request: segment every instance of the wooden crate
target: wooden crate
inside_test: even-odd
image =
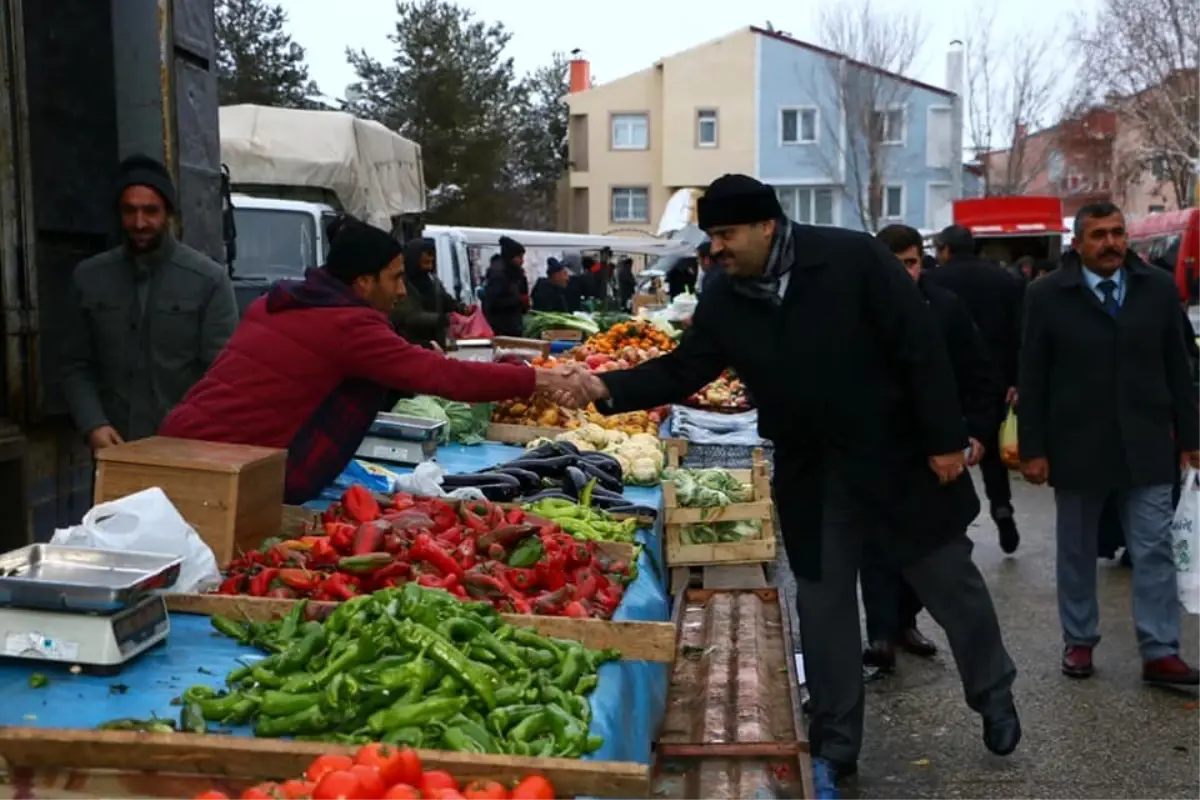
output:
[[[153,437],[98,450],[94,503],[110,501],[152,487],[160,487],[185,519],[212,549],[219,564],[226,565],[239,551],[253,549],[280,530],[286,463],[286,450],[160,437]]]
[[[755,450],[752,470],[729,470],[736,478],[753,486],[754,497],[752,501],[716,508],[701,509],[680,507],[676,496],[674,482],[667,480],[663,482],[666,561],[668,566],[699,566],[715,564],[752,563],[774,561],[776,553],[776,542],[771,491],[766,464],[761,450]],[[682,539],[682,530],[685,525],[740,520],[756,520],[762,523],[761,537],[737,542],[706,544],[685,544]]]
[[[507,337],[499,336],[492,339],[492,350],[528,350],[537,352],[543,356],[548,356],[550,352],[550,342],[545,340],[516,337]]]
[[[517,424],[492,422],[489,426],[484,438],[489,441],[522,446],[535,439],[544,438],[553,439],[557,436],[567,432],[567,428],[533,426]]]
[[[541,338],[546,341],[565,341],[578,342],[583,340],[583,331],[576,329],[565,328],[563,329],[549,329],[542,332]]]

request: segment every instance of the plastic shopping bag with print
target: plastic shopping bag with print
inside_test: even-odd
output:
[[[1193,468],[1188,468],[1185,472],[1180,499],[1172,525],[1173,542],[1179,600],[1185,611],[1191,614],[1200,614],[1200,472]]]

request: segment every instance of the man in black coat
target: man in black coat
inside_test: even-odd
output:
[[[936,322],[916,286],[885,247],[861,232],[789,223],[771,187],[745,175],[726,175],[713,182],[699,202],[699,224],[711,238],[712,257],[724,268],[710,279],[677,349],[632,369],[596,375],[580,370],[577,378],[608,414],[682,401],[731,366],[756,397],[760,434],[776,445],[775,495],[787,553],[796,576],[798,617],[812,707],[811,750],[841,777],[854,772],[861,744],[864,703],[856,579],[867,540],[897,562],[951,642],[969,705],[983,716],[985,745],[1003,755],[1016,748],[1021,731],[1011,693],[1016,668],[1005,651],[990,594],[970,555],[972,546],[964,531],[980,509],[964,460],[968,441],[951,364]]]
[[[950,226],[939,233],[935,240],[938,250],[939,267],[927,273],[932,283],[955,293],[965,302],[987,345],[994,373],[996,424],[983,441],[984,455],[980,465],[992,517],[998,529],[1000,546],[1006,554],[1016,552],[1020,539],[1014,516],[1008,470],[1002,461],[999,440],[1000,428],[1008,407],[1017,404],[1017,371],[1021,332],[1021,314],[1024,288],[1023,283],[1009,274],[999,265],[976,256],[974,241],[968,229],[958,226]]]
[[[566,313],[569,309],[568,299],[566,289],[569,277],[567,269],[558,259],[552,257],[547,260],[546,276],[537,280],[533,288],[531,298],[533,311]]]
[[[523,316],[530,306],[528,284],[524,269],[525,248],[512,238],[505,236],[499,239],[500,250],[499,259],[494,259],[487,269],[483,301],[483,310],[488,323],[497,336],[519,337],[523,335]]]
[[[981,441],[995,424],[994,386],[986,347],[966,305],[953,293],[932,284],[923,274],[922,237],[916,229],[902,225],[890,225],[879,231],[876,237],[893,253],[917,285],[938,322],[953,368],[970,444],[968,466],[978,464],[983,452]],[[895,563],[882,556],[877,548],[867,547],[860,577],[867,630],[868,647],[863,662],[889,672],[895,665],[895,650],[897,646],[914,655],[929,657],[936,653],[936,645],[918,631],[916,619],[922,607],[918,596]]]
[[[1020,376],[1021,409],[1018,436],[1023,475],[1033,484],[1048,482],[1055,488],[1058,604],[1064,642],[1061,670],[1070,677],[1085,678],[1093,673],[1093,650],[1100,638],[1096,578],[1098,523],[1105,500],[1115,491],[1132,560],[1133,615],[1143,666],[1143,679],[1151,683],[1198,685],[1200,673],[1179,658],[1180,618],[1171,528],[1174,514],[1172,491],[1179,455],[1190,465],[1200,465],[1200,425],[1197,394],[1190,372],[1184,326],[1172,277],[1144,264],[1128,247],[1123,215],[1115,205],[1103,203],[1084,206],[1075,217],[1073,251],[1063,256],[1061,269],[1030,284],[1026,305]]]

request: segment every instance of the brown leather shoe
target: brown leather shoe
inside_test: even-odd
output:
[[[901,648],[910,654],[926,658],[934,656],[937,652],[937,648],[934,642],[922,634],[917,628],[913,627],[903,631],[900,636],[898,642]]]
[[[1150,683],[1172,686],[1193,686],[1200,685],[1200,670],[1189,665],[1177,655],[1173,655],[1144,662],[1143,669],[1143,681]]]
[[[1064,649],[1061,665],[1062,673],[1067,676],[1078,679],[1090,678],[1094,672],[1092,652],[1093,654],[1093,647],[1084,645],[1072,645]]]
[[[882,671],[891,672],[895,667],[896,660],[894,647],[890,642],[878,640],[870,643],[863,654],[863,663],[868,666],[874,667]]]

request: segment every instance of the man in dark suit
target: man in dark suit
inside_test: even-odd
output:
[[[1187,465],[1200,465],[1200,421],[1197,417],[1197,392],[1191,378],[1184,330],[1172,277],[1144,264],[1128,247],[1123,214],[1114,204],[1087,205],[1076,214],[1072,251],[1063,256],[1061,269],[1031,284],[1026,302],[1020,376],[1019,438],[1023,473],[1031,483],[1049,482],[1055,488],[1058,603],[1064,641],[1061,669],[1066,676],[1083,679],[1093,674],[1093,650],[1100,638],[1096,580],[1098,525],[1105,499],[1115,492],[1132,561],[1133,614],[1143,665],[1143,679],[1153,684],[1198,685],[1200,672],[1179,658],[1180,617],[1172,541],[1172,485],[1177,479],[1178,446]]]
[[[981,441],[996,423],[995,392],[986,347],[966,305],[953,293],[932,284],[923,273],[922,238],[918,230],[902,225],[890,225],[875,235],[896,257],[917,286],[937,321],[948,351],[955,377],[970,444],[968,466],[976,465],[984,453]],[[896,564],[881,556],[879,548],[867,547],[860,576],[867,631],[868,648],[864,653],[864,663],[886,671],[894,670],[896,646],[917,656],[930,657],[936,653],[936,645],[919,631],[916,620],[923,604]]]
[[[952,291],[965,302],[988,347],[996,389],[994,399],[996,424],[983,441],[984,455],[980,465],[992,517],[998,529],[1000,546],[1006,554],[1015,552],[1021,541],[1014,517],[1008,471],[1002,460],[999,439],[1000,428],[1008,407],[1016,404],[1017,369],[1020,345],[1021,313],[1024,285],[997,264],[978,257],[975,252],[975,243],[969,230],[960,226],[949,226],[936,236],[939,267],[928,272],[928,278],[933,284]]]
[[[712,257],[723,269],[709,278],[690,325],[675,351],[629,370],[595,374],[580,370],[578,378],[607,414],[682,401],[731,366],[755,396],[761,434],[775,443],[775,497],[789,559],[797,579],[797,610],[813,714],[810,735],[813,755],[840,777],[854,773],[861,744],[864,711],[857,578],[864,546],[869,540],[898,565],[936,621],[946,630],[970,707],[982,715],[985,746],[1002,755],[1015,750],[1021,731],[1010,689],[1017,671],[1005,650],[989,591],[973,561],[966,529],[980,509],[963,455],[969,443],[951,363],[936,322],[916,286],[887,249],[865,233],[788,222],[772,188],[748,176],[728,174],[713,182],[699,202],[699,224],[711,238]]]

